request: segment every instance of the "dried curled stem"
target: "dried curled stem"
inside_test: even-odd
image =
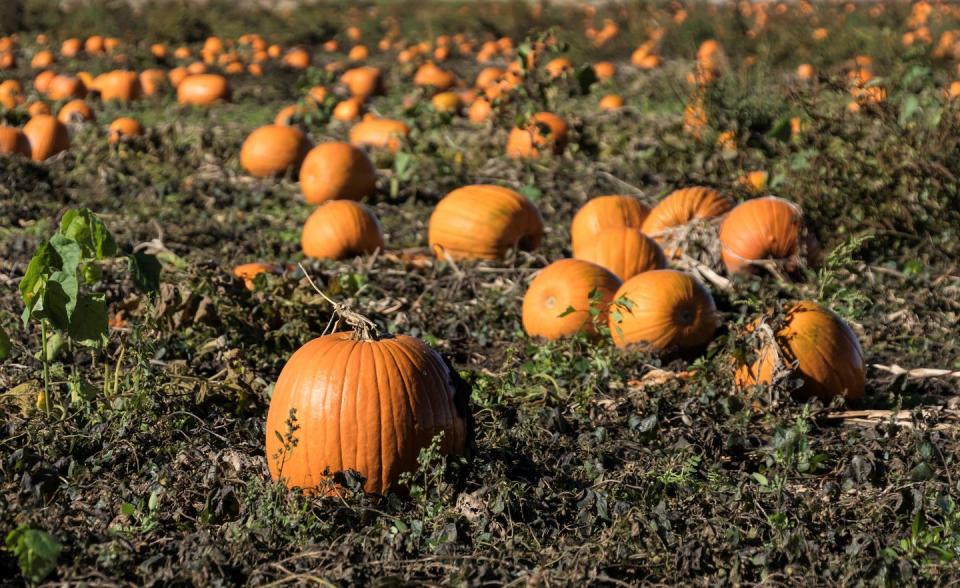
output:
[[[379,340],[381,336],[379,329],[375,323],[365,316],[352,310],[345,304],[334,301],[323,292],[314,282],[302,263],[298,263],[298,266],[314,290],[318,294],[333,307],[333,315],[323,333],[325,335],[335,332],[340,328],[342,322],[351,328],[355,337],[361,340]]]

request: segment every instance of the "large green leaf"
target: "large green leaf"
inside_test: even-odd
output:
[[[19,285],[19,289],[25,305],[27,320],[36,303],[40,301],[45,284],[50,274],[60,269],[62,265],[59,255],[55,249],[47,243],[42,243],[35,252]]]
[[[70,237],[60,234],[56,234],[49,240],[49,244],[56,252],[59,256],[60,260],[60,265],[58,269],[68,273],[75,273],[83,256],[83,252],[79,243]]]
[[[98,260],[115,256],[117,251],[116,244],[106,225],[93,213],[86,208],[67,210],[61,221],[60,230],[62,234],[75,240],[82,248],[85,255]]]
[[[79,344],[91,347],[100,347],[106,338],[108,331],[108,324],[107,307],[104,296],[100,294],[81,294],[78,299],[76,307],[71,317],[68,333],[73,340]]]
[[[46,282],[41,303],[34,308],[34,316],[48,319],[55,328],[66,331],[69,327],[71,318],[76,306],[79,289],[76,273],[68,273],[60,271],[53,273]]]
[[[22,575],[32,583],[39,583],[55,569],[62,547],[55,537],[44,531],[33,529],[21,524],[21,526],[9,532],[5,541],[7,550],[13,553],[17,558]]]

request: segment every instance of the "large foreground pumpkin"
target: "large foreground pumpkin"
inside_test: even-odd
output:
[[[329,484],[331,475],[348,470],[357,471],[364,477],[364,491],[379,494],[397,488],[401,473],[416,471],[418,453],[430,445],[436,435],[443,433],[440,449],[443,454],[462,454],[466,448],[468,428],[465,402],[458,404],[450,371],[438,354],[418,339],[404,335],[378,340],[362,340],[352,333],[337,333],[313,339],[294,353],[281,371],[271,399],[266,426],[266,454],[272,478],[282,480],[289,486],[312,491]]]
[[[257,177],[266,177],[285,174],[290,168],[297,172],[311,144],[304,133],[295,127],[279,125],[266,125],[253,131],[243,143],[240,155],[241,166],[250,174]]]
[[[371,253],[378,249],[384,249],[384,240],[379,221],[369,209],[360,203],[348,200],[331,200],[318,207],[308,218],[303,228],[301,242],[304,254],[309,257],[333,259],[340,259],[351,256]]]
[[[429,221],[428,237],[429,245],[442,260],[448,255],[454,259],[494,259],[503,257],[511,248],[518,247],[525,250],[532,250],[538,247],[543,234],[543,221],[537,208],[525,197],[509,189],[492,185],[471,185],[450,192],[438,203]]]
[[[793,393],[800,400],[816,397],[827,402],[838,396],[842,396],[849,400],[858,400],[864,396],[866,368],[859,340],[847,324],[832,311],[812,301],[801,301],[790,308],[787,312],[784,325],[775,335],[775,342],[767,342],[759,351],[758,359],[751,365],[745,364],[739,365],[735,375],[736,383],[742,387],[763,383],[768,384],[774,380],[779,356],[783,369],[788,369],[795,363],[795,375],[802,379],[803,385]]]
[[[549,340],[570,336],[582,332],[595,333],[594,315],[600,321],[606,320],[606,312],[614,293],[621,283],[617,277],[606,269],[587,261],[572,259],[562,259],[551,264],[539,272],[531,283],[524,297],[522,308],[522,323],[527,334],[534,337],[542,337]]]
[[[618,347],[637,346],[654,353],[677,351],[701,347],[710,342],[717,326],[716,307],[711,294],[700,282],[688,274],[674,270],[664,269],[641,273],[626,281],[615,294],[609,317],[609,325],[614,342]]]
[[[572,249],[574,257],[580,257],[583,251],[594,243],[594,237],[604,229],[615,227],[630,227],[639,229],[649,212],[649,208],[637,199],[629,196],[619,195],[607,195],[593,198],[578,210],[573,219],[571,226],[571,235]]]
[[[319,204],[328,200],[339,199],[358,200],[373,194],[376,189],[376,169],[366,153],[348,143],[336,142],[320,143],[309,151],[301,167],[299,179],[304,198],[308,204]]]
[[[743,202],[727,215],[720,227],[719,236],[723,261],[730,273],[750,272],[758,261],[768,260],[781,265],[788,271],[794,271],[800,262],[802,231],[803,227],[801,210],[795,204],[776,197],[764,197]]]
[[[576,257],[599,265],[614,273],[620,280],[627,280],[640,273],[666,267],[665,255],[657,242],[643,234],[639,229],[628,227],[611,227],[600,231],[586,245],[582,245]]]

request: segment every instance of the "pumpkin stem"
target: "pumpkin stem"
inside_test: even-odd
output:
[[[377,326],[374,322],[365,316],[350,309],[346,304],[337,302],[328,297],[314,282],[302,263],[298,263],[298,266],[305,276],[314,291],[330,304],[333,309],[333,316],[323,335],[330,333],[330,323],[333,323],[333,331],[339,328],[341,321],[351,328],[355,337],[361,340],[379,340],[381,335]]]

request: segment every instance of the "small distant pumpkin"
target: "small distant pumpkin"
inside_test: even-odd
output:
[[[350,130],[349,135],[350,143],[359,147],[385,148],[393,152],[397,150],[401,142],[408,136],[410,129],[405,123],[397,120],[376,117],[368,114]]]
[[[645,235],[638,229],[630,227],[611,227],[600,230],[586,245],[581,246],[576,257],[596,264],[609,270],[621,280],[625,281],[640,273],[667,267],[666,258],[660,246],[652,239]]]
[[[525,250],[534,250],[539,246],[544,231],[542,218],[535,205],[523,196],[509,189],[492,185],[471,185],[454,190],[445,196],[437,205],[430,217],[428,231],[428,243],[440,260],[449,256],[453,259],[495,259],[504,257],[508,251],[515,247]]]
[[[177,95],[178,103],[186,105],[208,106],[220,101],[229,101],[231,94],[229,83],[223,76],[215,74],[199,74],[186,76],[177,87]]]
[[[55,62],[55,58],[52,52],[48,50],[41,50],[35,54],[31,61],[31,67],[34,69],[44,69],[50,67]]]
[[[581,332],[596,334],[595,321],[606,321],[607,309],[614,293],[621,285],[620,280],[608,270],[588,261],[573,259],[562,259],[551,264],[537,273],[524,296],[522,307],[522,321],[525,332],[532,337],[539,337],[550,340],[571,336]]]
[[[634,197],[622,195],[606,195],[592,198],[578,210],[573,219],[571,226],[571,244],[574,257],[578,257],[593,242],[595,238],[603,229],[617,227],[626,227],[639,229],[642,225],[650,210],[647,206]]]
[[[565,120],[551,112],[540,112],[535,114],[521,127],[514,127],[509,134],[506,150],[507,156],[513,158],[537,158],[544,150],[558,154],[562,153],[568,141],[568,126]]]
[[[292,169],[294,173],[298,173],[299,167],[311,145],[305,134],[296,127],[281,125],[266,125],[255,130],[247,137],[242,146],[240,156],[240,164],[247,173],[256,177],[265,177],[281,175]]]
[[[330,200],[318,206],[308,218],[302,230],[301,243],[304,255],[314,258],[339,259],[359,255],[369,254],[384,247],[384,240],[380,223],[373,213],[364,205],[350,200]]]
[[[601,111],[614,112],[623,108],[624,104],[623,98],[617,94],[610,94],[602,97],[598,104]]]
[[[46,87],[46,94],[48,98],[54,101],[68,100],[78,98],[84,98],[87,92],[86,87],[82,81],[76,77],[71,75],[62,74],[54,76]]]
[[[128,117],[121,117],[114,120],[109,127],[108,134],[110,143],[115,143],[135,137],[143,135],[143,128],[141,124],[138,120]]]
[[[384,93],[384,87],[382,75],[380,69],[372,66],[362,66],[347,70],[341,75],[340,79],[341,83],[345,85],[352,96],[364,99]]]
[[[69,148],[70,141],[66,126],[49,114],[41,114],[32,117],[23,128],[23,133],[26,137],[31,147],[31,158],[35,161],[43,161]]]
[[[557,57],[548,62],[545,66],[545,69],[551,78],[558,78],[567,73],[572,71],[574,67],[572,61],[566,57]]]
[[[865,393],[866,368],[862,351],[858,338],[849,326],[831,310],[813,301],[800,301],[787,310],[782,327],[775,333],[772,341],[766,341],[758,351],[758,357],[751,363],[740,361],[735,372],[735,383],[741,388],[773,382],[778,370],[791,371],[802,380],[802,385],[792,394],[800,401],[815,397],[828,403],[835,397],[842,396],[851,402],[861,399]],[[749,329],[755,332],[759,325],[758,320]]]
[[[429,86],[439,91],[445,91],[452,87],[456,82],[456,77],[451,73],[437,66],[432,62],[428,61],[416,71],[413,82],[417,86]]]
[[[243,280],[245,287],[249,290],[255,290],[255,279],[262,274],[278,274],[282,272],[282,268],[276,264],[257,262],[252,262],[235,266],[232,271],[233,275]]]
[[[80,52],[82,48],[82,42],[76,38],[70,38],[65,40],[64,40],[61,46],[60,52],[63,57],[70,58],[75,58]]]
[[[167,78],[163,69],[148,69],[140,72],[139,77],[140,84],[144,95],[149,96],[155,96],[161,89],[165,87]]]
[[[344,122],[350,122],[355,120],[360,117],[363,109],[363,100],[357,97],[352,97],[341,101],[335,106],[332,114],[334,119]]]
[[[608,81],[613,79],[616,73],[616,66],[611,62],[606,61],[602,62],[598,62],[593,65],[594,73],[599,81]]]
[[[454,113],[458,112],[462,106],[462,102],[460,96],[454,92],[442,92],[433,96],[431,103],[434,109],[439,112]]]
[[[358,200],[374,194],[376,190],[376,169],[366,153],[348,143],[336,142],[320,143],[308,152],[300,169],[299,181],[306,203],[317,205],[329,200],[340,199]]]
[[[64,124],[91,122],[95,120],[95,115],[92,109],[87,102],[81,99],[75,99],[63,105],[57,115],[58,120]]]
[[[94,86],[103,101],[115,100],[125,102],[138,99],[142,93],[142,89],[139,76],[136,72],[117,70],[97,76],[94,81]]]
[[[801,209],[795,204],[772,196],[745,201],[732,210],[720,225],[719,237],[722,257],[729,273],[749,273],[755,269],[758,261],[769,260],[782,266],[787,271],[794,271],[801,263],[801,246],[806,245],[809,249],[813,240],[804,240],[804,229]]]
[[[635,346],[647,351],[657,354],[681,351],[703,347],[711,341],[717,326],[716,306],[710,292],[695,278],[685,273],[668,269],[661,269],[638,274],[626,281],[615,294],[609,316],[609,325],[614,342],[619,347]]]
[[[55,72],[48,70],[39,72],[34,78],[33,85],[36,91],[41,94],[46,94],[52,81],[56,76]]]
[[[11,155],[18,154],[27,157],[31,157],[31,146],[26,136],[18,128],[7,126],[0,126],[0,155]]]
[[[468,110],[468,119],[471,123],[478,124],[482,123],[489,119],[492,114],[493,109],[489,101],[484,98],[477,98],[470,106]]]
[[[301,47],[293,47],[283,56],[283,64],[288,67],[295,69],[305,69],[311,65],[312,59],[310,53],[305,49]]]

